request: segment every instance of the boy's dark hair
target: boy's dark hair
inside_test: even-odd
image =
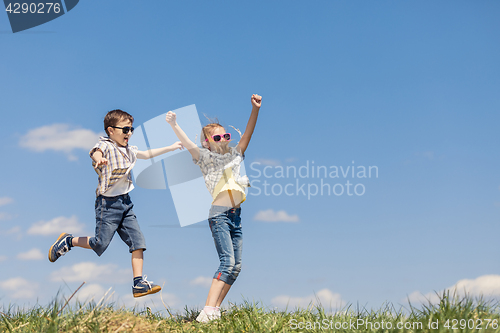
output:
[[[119,109],[114,109],[116,110],[109,111],[106,115],[104,119],[104,128],[107,135],[109,136],[108,129],[108,127],[112,126],[116,126],[120,121],[125,120],[129,120],[133,124],[134,120],[133,116],[132,116],[128,113]]]

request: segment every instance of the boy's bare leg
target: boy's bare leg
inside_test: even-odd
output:
[[[89,242],[90,237],[74,237],[72,240],[73,247],[74,246],[80,247],[82,248],[91,249]]]
[[[226,284],[226,283],[222,281],[217,279],[213,279],[212,282],[208,295],[207,300],[205,305],[208,306],[215,307],[217,304],[218,300],[220,297]]]
[[[133,277],[142,277],[143,271],[143,249],[139,249],[132,252],[132,261]]]
[[[132,252],[132,267],[134,279],[133,294],[134,297],[139,297],[155,293],[160,291],[161,287],[151,282],[146,280],[148,277],[143,276],[143,249],[139,249]],[[136,280],[136,278],[140,278],[140,281]]]

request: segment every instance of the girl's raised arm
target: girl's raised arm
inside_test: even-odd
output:
[[[247,148],[254,131],[258,116],[259,111],[261,106],[262,97],[259,95],[253,94],[251,98],[252,106],[252,111],[246,128],[238,144],[238,146],[242,154],[246,151]]]
[[[166,121],[170,124],[176,135],[181,142],[184,147],[188,149],[192,156],[195,160],[198,160],[199,156],[199,149],[196,144],[191,141],[185,133],[176,122],[176,115],[174,112],[170,111],[166,114]]]

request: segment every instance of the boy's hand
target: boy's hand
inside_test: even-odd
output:
[[[108,160],[105,158],[100,158],[98,161],[97,159],[94,167],[96,169],[100,167],[102,165],[106,165],[108,164]]]
[[[168,123],[173,126],[174,125],[176,124],[176,114],[174,112],[170,111],[166,114],[166,119],[167,123]]]
[[[262,97],[260,95],[254,94],[253,94],[251,98],[252,105],[258,108],[262,107],[261,106]]]
[[[184,147],[180,141],[178,141],[176,142],[170,146],[172,149],[173,150],[179,149],[182,150],[184,149]]]

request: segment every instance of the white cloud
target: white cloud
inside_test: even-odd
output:
[[[500,275],[484,275],[472,280],[470,279],[464,279],[459,281],[452,287],[450,289],[456,289],[458,293],[465,294],[465,292],[478,296],[480,295],[491,296],[500,296]]]
[[[5,261],[9,258],[6,256],[0,255],[0,262]]]
[[[12,198],[8,197],[0,197],[0,206],[2,206],[10,204],[14,202],[14,200]]]
[[[268,210],[260,211],[254,216],[254,220],[268,222],[299,222],[299,218],[298,215],[289,215],[283,210],[275,212],[274,210],[270,209]]]
[[[457,283],[443,291],[426,293],[425,295],[418,291],[411,293],[406,300],[405,298],[403,301],[409,301],[412,303],[429,303],[427,302],[435,303],[439,302],[439,295],[443,295],[443,292],[450,292],[450,294],[456,293],[457,297],[462,297],[467,294],[473,297],[483,296],[486,297],[496,297],[500,296],[500,275],[485,275],[474,279],[467,279],[459,280]]]
[[[165,305],[170,308],[180,303],[179,298],[173,294],[161,291],[157,293],[143,297],[134,298],[131,290],[124,295],[119,295],[115,292],[113,286],[107,289],[100,284],[95,283],[93,284],[87,284],[75,295],[75,299],[81,302],[87,302],[92,300],[97,303],[101,302],[104,304],[109,304],[111,303],[131,308],[142,309],[146,306],[150,307],[154,312],[165,311]]]
[[[27,299],[35,297],[37,293],[39,287],[38,283],[29,281],[21,277],[15,277],[17,278],[12,278],[4,281],[0,281],[0,288],[6,291],[10,298],[19,299]]]
[[[97,284],[88,284],[90,285],[86,285],[80,290],[79,290],[75,297],[78,300],[82,302],[87,301],[89,301],[93,299],[96,303],[100,301],[103,297],[107,298],[107,296],[111,296],[111,291],[109,288],[108,290],[104,289],[101,285]]]
[[[12,215],[4,212],[0,212],[0,221],[4,220],[8,220],[12,219]]]
[[[419,291],[415,291],[410,294],[409,294],[407,298],[402,300],[403,302],[407,302],[408,301],[413,304],[416,303],[426,303],[430,302],[434,304],[439,302],[439,298],[436,293],[432,292],[430,292],[424,295],[420,292]]]
[[[143,297],[134,298],[132,293],[125,295],[120,298],[121,302],[127,307],[132,308],[141,309],[148,306],[157,311],[166,309],[163,303],[169,308],[173,307],[181,303],[179,299],[176,295],[169,293],[164,293],[163,290],[157,293]]]
[[[18,225],[7,230],[0,230],[0,235],[9,235],[10,240],[15,238],[17,240],[23,239],[22,238],[21,228]]]
[[[39,249],[35,248],[32,249],[26,252],[20,253],[17,256],[18,259],[23,260],[41,260],[45,258],[45,256]]]
[[[281,164],[282,163],[278,160],[274,159],[266,159],[260,158],[255,160],[255,163],[259,163],[263,165],[270,166],[280,166]]]
[[[21,232],[21,228],[18,226],[14,226],[16,227],[13,227],[9,229],[4,231],[0,231],[0,234],[12,235],[13,234],[19,233]]]
[[[47,150],[61,151],[67,154],[69,159],[73,160],[77,158],[70,154],[75,149],[90,150],[98,140],[102,133],[96,133],[87,129],[71,129],[69,124],[55,124],[44,126],[31,130],[20,139],[19,146],[38,152],[43,152]]]
[[[112,284],[130,282],[132,274],[130,269],[119,269],[117,264],[110,264],[98,265],[92,262],[82,262],[69,267],[65,267],[53,272],[50,276],[51,281],[81,282],[104,281],[108,281]]]
[[[200,276],[191,281],[190,284],[195,286],[210,287],[212,283],[213,278],[212,277],[208,277]]]
[[[294,297],[286,295],[281,295],[273,298],[271,302],[275,305],[282,308],[287,307],[288,309],[300,307],[301,308],[305,308],[312,305],[313,307],[321,305],[325,309],[338,309],[343,307],[346,303],[342,299],[340,294],[331,292],[329,289],[323,289],[314,294],[303,297]]]
[[[73,233],[73,234],[82,232],[83,228],[83,224],[79,223],[77,217],[73,215],[69,218],[61,216],[53,219],[49,221],[40,221],[35,223],[28,229],[27,233],[37,235],[48,235],[59,234],[63,232]]]

